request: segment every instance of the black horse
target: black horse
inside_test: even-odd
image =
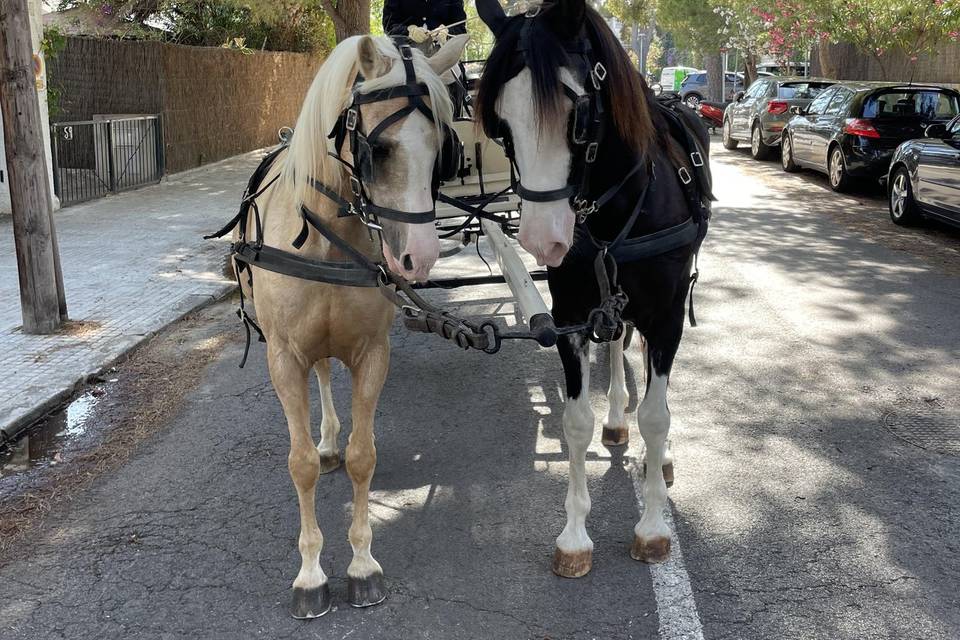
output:
[[[497,38],[480,82],[477,105],[483,128],[490,137],[501,138],[519,176],[514,185],[522,200],[520,243],[548,269],[556,326],[589,325],[583,332],[562,336],[558,344],[565,374],[568,398],[562,422],[570,458],[570,477],[566,501],[567,523],[558,539],[553,568],[558,575],[577,578],[590,570],[593,544],[584,525],[591,505],[585,477],[585,454],[594,434],[594,414],[589,401],[589,350],[591,341],[611,341],[610,411],[603,433],[603,444],[619,445],[627,443],[625,412],[627,397],[623,371],[623,325],[616,321],[621,317],[642,334],[646,360],[646,391],[637,411],[639,428],[646,446],[645,511],[636,527],[631,556],[647,562],[663,562],[669,555],[671,532],[663,517],[667,485],[673,474],[667,439],[671,419],[666,399],[667,382],[683,331],[687,295],[696,276],[690,277],[709,217],[710,179],[706,161],[710,138],[692,111],[657,101],[600,15],[582,0],[557,0],[508,19],[496,0],[477,0],[480,13]]]

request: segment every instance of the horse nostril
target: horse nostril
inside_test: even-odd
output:
[[[413,271],[414,267],[412,258],[410,254],[405,254],[402,258],[402,267],[408,271]]]

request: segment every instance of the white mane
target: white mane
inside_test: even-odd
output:
[[[339,189],[344,167],[327,153],[336,153],[334,141],[328,139],[328,135],[335,126],[338,118],[352,101],[353,82],[359,69],[359,44],[362,36],[354,36],[338,44],[323,63],[306,96],[288,152],[283,159],[281,181],[291,192],[298,203],[304,202],[312,190],[308,183],[311,177],[319,180],[332,189]],[[431,108],[437,119],[437,128],[442,123],[451,123],[453,115],[452,103],[446,88],[439,76],[431,69],[424,54],[414,50],[414,67],[417,79],[428,87]],[[391,71],[383,76],[361,83],[358,88],[361,94],[405,84],[405,75],[399,52],[388,37],[375,37],[375,41],[381,55],[394,61]]]

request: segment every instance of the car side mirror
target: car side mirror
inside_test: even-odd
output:
[[[800,106],[791,106],[788,111],[793,115],[798,115],[802,116],[807,114],[807,110]]]
[[[936,138],[941,139],[946,136],[946,125],[942,123],[935,123],[928,126],[925,130],[925,137],[930,138]]]
[[[745,94],[743,91],[740,91],[736,93],[734,100],[737,102],[743,101],[742,100]]]

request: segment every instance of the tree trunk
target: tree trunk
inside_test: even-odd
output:
[[[745,80],[744,87],[747,88],[758,78],[757,70],[758,58],[756,54],[748,51],[744,56],[744,61],[745,69],[744,67]]]
[[[370,0],[338,0],[336,7],[333,6],[332,0],[321,0],[321,4],[330,17],[334,24],[337,43],[351,36],[358,35],[364,35],[370,33]]]
[[[832,55],[830,43],[822,42],[818,46],[818,55],[820,66],[820,75],[823,77],[840,79],[839,73]]]
[[[60,300],[62,285],[58,285],[58,272],[50,187],[47,174],[39,104],[35,82],[29,16],[27,0],[5,0],[0,13],[0,103],[13,218],[13,230],[19,277],[23,330],[27,333],[50,334],[60,327],[62,307],[65,316],[65,303]]]
[[[707,72],[707,94],[705,98],[710,101],[716,102],[720,102],[724,100],[723,91],[723,74],[721,54],[718,52],[712,52],[703,55],[704,66]]]

